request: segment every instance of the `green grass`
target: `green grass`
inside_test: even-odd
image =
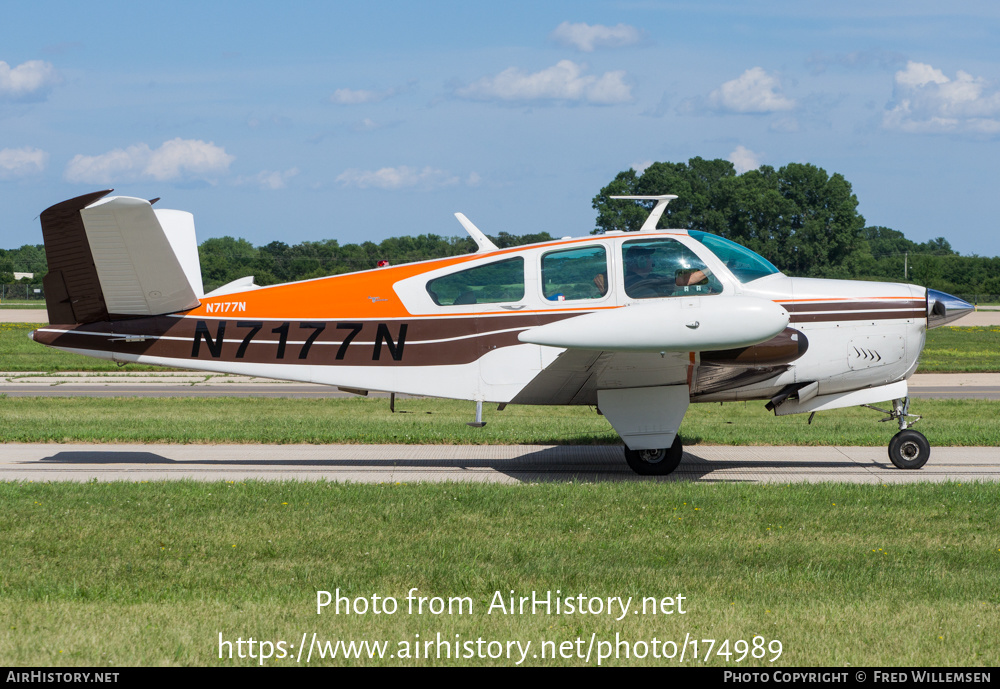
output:
[[[1000,326],[979,327],[941,327],[928,331],[926,344],[918,372],[979,372],[1000,371]],[[113,362],[67,353],[32,342],[27,335],[41,324],[11,323],[0,323],[0,370],[13,372],[32,371],[145,371],[166,370],[158,367],[131,364],[123,369]]]
[[[29,339],[29,334],[43,325],[38,323],[0,323],[0,370],[7,372],[17,372],[34,371],[40,372],[73,371],[95,372],[123,370],[114,362],[65,352],[38,344]],[[127,371],[142,371],[173,370],[151,366],[128,365]]]
[[[606,420],[589,407],[536,407],[510,406],[501,413],[492,408],[484,409],[485,428],[475,429],[465,425],[474,418],[473,403],[430,399],[398,400],[396,414],[390,413],[388,399],[177,398],[58,398],[0,397],[0,442],[333,443],[474,444],[617,444],[621,442]],[[812,424],[807,424],[807,415],[775,417],[759,402],[691,405],[679,430],[686,444],[885,446],[895,427],[878,423],[879,413],[853,407],[817,414]],[[937,445],[1000,446],[1000,419],[995,402],[983,400],[942,400],[914,399],[910,411],[927,417],[916,426]]]
[[[1000,541],[993,525],[1000,521],[1000,485],[945,483],[887,487],[837,484],[772,486],[653,483],[552,484],[513,486],[436,484],[222,483],[173,482],[140,484],[0,483],[0,666],[251,665],[258,661],[218,659],[219,634],[233,642],[240,638],[298,643],[304,632],[329,640],[406,641],[435,638],[533,641],[589,639],[685,639],[779,639],[783,648],[777,666],[991,666],[1000,653]],[[619,622],[604,615],[486,615],[496,591],[506,596],[559,590],[562,596],[685,597],[685,615],[630,614]],[[350,597],[394,596],[401,609],[394,615],[316,614],[317,590],[338,590]],[[471,597],[472,615],[407,614],[405,597],[412,587],[424,596]],[[364,665],[514,664],[501,660],[314,660],[312,664]],[[679,666],[675,661],[631,658],[606,664]],[[585,661],[528,659],[527,665],[583,665]],[[286,658],[264,664],[291,667]]]
[[[931,329],[927,334],[927,340],[921,358],[918,372],[1000,372],[1000,326],[954,327],[946,327]]]

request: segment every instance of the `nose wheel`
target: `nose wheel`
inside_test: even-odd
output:
[[[910,399],[906,398],[893,400],[893,409],[889,411],[868,405],[861,405],[890,415],[879,421],[898,421],[900,430],[891,440],[888,447],[888,456],[893,465],[901,469],[919,469],[926,464],[930,454],[930,445],[925,436],[919,432],[909,428],[910,424],[922,417],[908,413]]]
[[[903,469],[919,469],[927,462],[930,452],[930,445],[925,436],[919,432],[911,429],[899,431],[891,440],[888,447],[889,460],[898,468]]]

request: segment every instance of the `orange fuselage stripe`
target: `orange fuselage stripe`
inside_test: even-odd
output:
[[[405,307],[393,288],[397,282],[428,272],[494,256],[503,256],[524,251],[528,247],[518,246],[482,254],[478,253],[382,268],[266,287],[202,299],[202,304],[184,315],[191,317],[240,317],[262,319],[308,319],[351,318],[368,319],[414,317]],[[595,243],[608,240],[603,235],[590,237],[557,240],[529,247],[533,250],[583,243]],[[434,317],[451,316],[479,316],[487,313],[449,313],[447,309],[426,315]],[[636,233],[628,238],[687,233],[662,231],[653,233]],[[600,306],[591,308],[558,309],[562,311],[588,311],[616,307]],[[230,305],[239,301],[238,311]],[[552,308],[535,312],[550,313]],[[532,313],[522,310],[517,313]]]

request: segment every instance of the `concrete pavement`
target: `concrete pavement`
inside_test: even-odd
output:
[[[897,470],[889,463],[885,448],[841,447],[772,447],[690,446],[676,472],[666,477],[639,477],[628,469],[619,446],[550,446],[330,445],[168,445],[0,444],[0,481],[127,481],[180,480],[219,481],[274,480],[319,480],[361,482],[387,482],[444,481],[510,483],[585,481],[677,481],[739,483],[845,482],[889,485],[919,482],[1000,480],[1000,450],[993,448],[932,448],[930,460],[920,471]]]
[[[39,309],[12,309],[2,308],[0,311],[0,322],[17,323],[35,323],[44,324],[48,322],[47,314],[47,310],[43,308]]]

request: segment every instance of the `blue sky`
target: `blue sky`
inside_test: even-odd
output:
[[[583,235],[595,227],[591,198],[620,171],[658,161],[684,161],[695,156],[730,159],[741,169],[805,161],[844,175],[853,185],[868,224],[888,226],[919,242],[943,235],[963,254],[1000,255],[996,197],[1000,119],[1000,6],[990,2],[674,2],[642,1],[452,2],[45,2],[5,4],[0,32],[0,248],[42,242],[37,214],[58,201],[105,187],[194,213],[200,239],[231,234],[259,244],[334,238],[345,243],[405,234],[463,234],[452,214],[461,210],[487,233]]]

